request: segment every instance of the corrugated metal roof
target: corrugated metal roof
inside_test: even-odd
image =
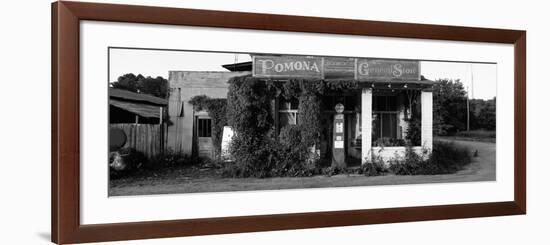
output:
[[[229,64],[222,65],[222,67],[230,71],[252,71],[252,61],[249,61],[245,62]]]
[[[120,89],[110,88],[109,89],[109,95],[110,99],[117,98],[127,100],[144,102],[158,105],[162,105],[164,106],[168,104],[168,101],[165,99],[159,98],[151,95],[135,93],[130,91]]]
[[[148,105],[150,104],[137,103],[126,101],[119,100],[111,98],[109,101],[110,106],[111,105],[138,115],[143,117],[152,118],[159,118],[160,114],[160,108],[158,108],[162,106]]]

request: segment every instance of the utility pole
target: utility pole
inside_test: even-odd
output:
[[[471,89],[472,91],[472,97],[473,95],[473,65],[471,62],[470,64],[471,78],[471,82],[470,86],[468,86],[470,89],[467,90],[467,100],[466,98],[467,104],[467,131],[470,131],[470,116],[469,99],[469,90]]]
[[[474,99],[474,81],[473,68],[473,64],[471,64],[471,83],[472,99]]]
[[[470,123],[469,108],[469,93],[467,89],[467,96],[466,101],[467,113],[466,118],[467,116],[467,131],[470,131]]]

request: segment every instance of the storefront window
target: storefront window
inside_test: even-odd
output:
[[[374,146],[381,146],[398,145],[398,117],[397,96],[373,96],[373,125],[372,123],[373,130],[373,140]]]

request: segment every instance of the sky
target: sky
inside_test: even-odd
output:
[[[177,70],[186,71],[228,71],[220,65],[249,61],[252,59],[248,54],[241,54],[210,52],[173,51],[161,50],[127,49],[116,49],[110,49],[110,65],[109,78],[111,82],[116,80],[119,76],[129,73],[140,74],[153,77],[160,76],[168,79],[168,72]],[[497,64],[475,63],[450,62],[442,61],[421,61],[421,72],[424,77],[431,80],[444,79],[458,79],[462,82],[469,94],[470,98],[481,99],[491,99],[496,96],[497,76]]]

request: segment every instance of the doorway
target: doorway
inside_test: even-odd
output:
[[[212,119],[207,116],[196,116],[195,122],[196,128],[197,142],[196,142],[198,157],[213,158],[213,153],[212,130]]]

